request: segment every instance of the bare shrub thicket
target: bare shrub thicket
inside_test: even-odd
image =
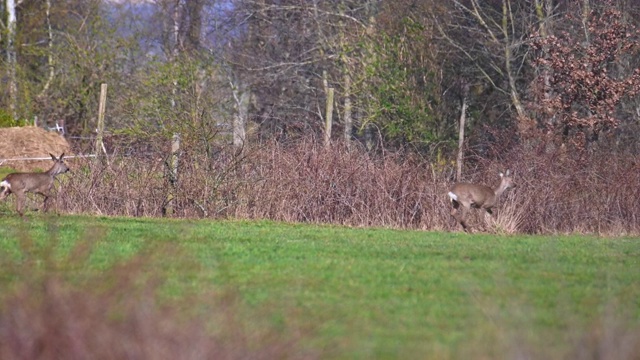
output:
[[[162,216],[165,205],[171,205],[174,217],[238,218],[341,224],[352,226],[377,226],[437,230],[457,230],[456,222],[450,217],[450,206],[446,194],[452,183],[452,164],[441,164],[407,151],[371,153],[357,147],[347,148],[338,144],[327,148],[311,140],[301,140],[288,144],[274,142],[244,149],[240,154],[225,146],[212,148],[205,152],[184,145],[179,164],[175,190],[170,184],[167,174],[168,151],[158,151],[145,157],[113,157],[104,161],[87,160],[74,163],[75,173],[60,184],[59,208],[65,212],[131,216]],[[471,211],[470,224],[481,224],[486,230],[499,232],[550,233],[558,232],[637,233],[640,228],[640,189],[640,158],[636,155],[606,150],[585,154],[544,148],[523,150],[517,146],[510,146],[509,150],[499,149],[487,156],[467,158],[464,180],[495,186],[499,181],[498,173],[508,168],[512,170],[518,187],[505,194],[496,210],[496,218],[486,224],[479,211]]]

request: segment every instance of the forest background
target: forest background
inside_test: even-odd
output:
[[[511,168],[519,187],[507,196],[492,230],[533,233],[564,232],[637,233],[640,228],[640,166],[638,134],[640,112],[639,1],[533,0],[376,1],[372,0],[210,0],[106,1],[6,0],[2,2],[0,125],[63,124],[75,153],[94,151],[101,85],[108,84],[104,138],[107,157],[75,161],[76,172],[60,183],[59,209],[66,212],[137,216],[250,218],[423,229],[454,229],[445,193],[455,179],[495,185],[498,172]]]

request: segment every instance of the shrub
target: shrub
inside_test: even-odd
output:
[[[84,169],[60,184],[60,209],[66,212],[129,216],[165,216],[164,209],[170,204],[173,217],[237,218],[336,224],[352,226],[375,226],[432,230],[453,230],[458,228],[450,213],[450,205],[446,193],[453,182],[451,165],[444,166],[409,151],[371,153],[357,146],[348,148],[339,144],[327,148],[307,138],[289,143],[273,142],[245,149],[240,154],[230,147],[218,146],[206,152],[187,144],[183,147],[174,188],[167,174],[166,154],[158,151],[143,157],[115,156],[104,162],[78,160],[75,167]],[[535,148],[530,149],[511,144],[509,149],[489,147],[484,156],[468,156],[463,180],[495,186],[499,180],[498,173],[508,168],[512,170],[518,187],[502,198],[496,210],[497,218],[492,231],[531,233],[578,232],[601,233],[637,233],[640,228],[640,205],[636,200],[640,194],[636,184],[640,183],[640,159],[633,153],[604,149],[597,152],[572,154],[562,149]],[[471,211],[471,225],[483,227],[485,222],[479,211]]]

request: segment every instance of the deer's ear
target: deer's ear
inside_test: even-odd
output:
[[[54,161],[58,159],[53,155],[54,154],[49,153],[49,154]]]
[[[65,154],[63,153],[62,153],[59,158],[61,160],[62,160]]]
[[[501,172],[500,171],[499,175],[502,179],[504,176],[505,175]]]
[[[509,176],[510,172],[510,171],[508,168],[506,171],[506,176]]]

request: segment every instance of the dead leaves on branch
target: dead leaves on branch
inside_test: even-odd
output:
[[[624,21],[622,13],[613,6],[608,6],[598,14],[592,11],[587,26],[587,36],[565,31],[555,35],[542,36],[534,34],[531,45],[538,53],[535,63],[539,68],[538,80],[533,86],[530,108],[538,115],[539,123],[547,132],[578,145],[597,140],[599,134],[611,131],[619,125],[621,120],[617,112],[618,106],[624,97],[632,97],[640,94],[640,70],[629,71],[621,62],[640,49],[639,32],[634,26]]]

